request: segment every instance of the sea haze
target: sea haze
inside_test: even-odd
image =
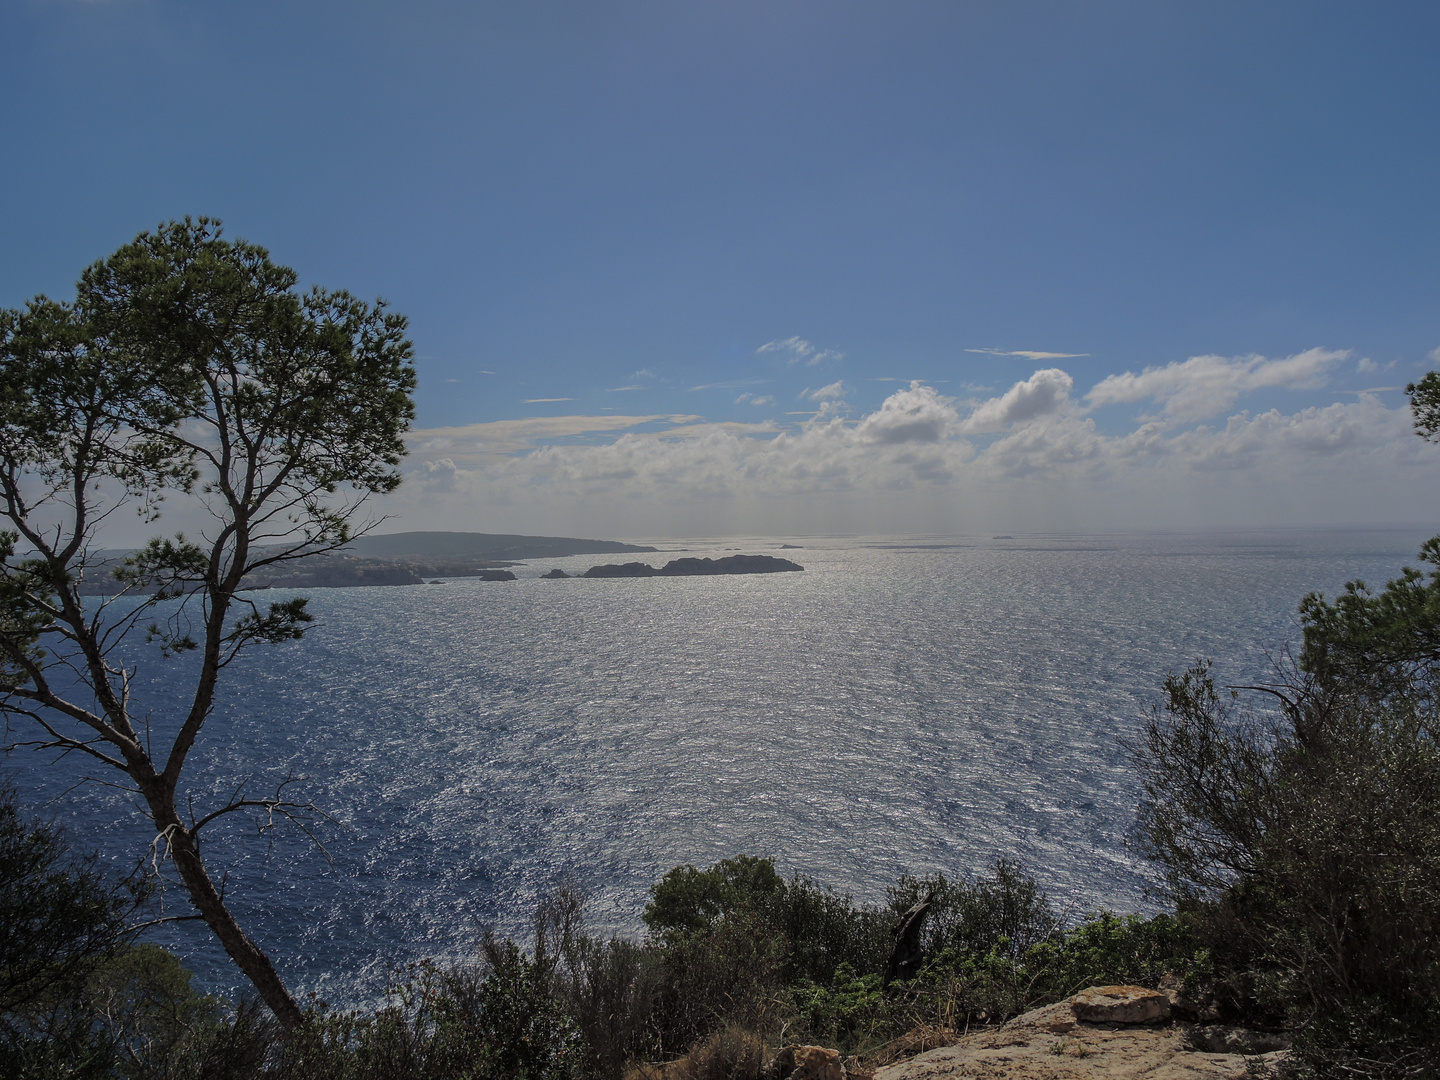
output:
[[[605,559],[587,555],[528,563],[509,584],[463,579],[425,586],[312,590],[317,623],[303,642],[257,649],[231,668],[189,773],[197,817],[249,775],[251,795],[267,794],[285,774],[307,778],[293,787],[341,823],[318,828],[333,863],[291,828],[264,835],[236,818],[205,847],[240,918],[296,989],[351,1003],[375,997],[392,962],[467,954],[486,925],[522,936],[536,896],[565,879],[585,889],[595,926],[638,935],[647,889],[668,867],[749,853],[872,902],[900,872],[978,873],[999,856],[1018,858],[1067,909],[1147,910],[1145,869],[1125,843],[1138,793],[1122,744],[1157,701],[1163,676],[1210,657],[1224,681],[1249,682],[1297,635],[1296,603],[1310,589],[1332,593],[1356,576],[1379,586],[1413,560],[1424,530],[988,538],[791,539],[803,549],[780,551],[778,539],[660,542],[650,561],[741,552],[792,557],[806,572],[747,576],[613,580],[540,580],[554,565],[575,573]],[[84,766],[19,752],[9,756],[22,788],[119,867],[143,853],[150,836],[114,789],[73,785]],[[164,660],[136,644],[136,694],[159,736],[173,729],[190,662]],[[235,971],[201,925],[167,926],[163,937],[213,990],[241,990]],[[183,914],[186,902],[172,885],[165,907]]]

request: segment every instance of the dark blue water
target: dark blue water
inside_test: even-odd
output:
[[[311,591],[318,624],[302,642],[256,650],[232,667],[188,774],[197,817],[249,777],[251,794],[267,794],[285,777],[340,824],[317,826],[330,860],[292,827],[264,833],[235,817],[209,837],[206,852],[240,917],[296,988],[351,1002],[378,993],[389,962],[467,953],[484,926],[522,934],[536,897],[564,878],[587,890],[596,926],[634,933],[648,887],[670,866],[748,852],[871,901],[901,872],[978,872],[999,856],[1019,857],[1063,906],[1145,910],[1145,870],[1125,844],[1138,792],[1122,743],[1157,700],[1162,676],[1209,656],[1224,679],[1253,680],[1295,634],[1299,597],[1359,576],[1379,585],[1412,560],[1424,530],[1360,532],[960,539],[814,540],[786,553],[771,539],[666,544],[665,558],[730,550],[790,555],[806,567],[804,574],[637,580],[538,580],[553,565],[577,572],[602,559],[584,556],[518,567],[519,582]],[[119,865],[142,855],[150,838],[139,816],[113,788],[70,787],[83,768],[11,754],[23,788]],[[159,737],[174,728],[189,667],[136,647],[136,695]],[[239,981],[207,931],[182,924],[163,935],[210,987],[227,991]],[[168,909],[184,912],[183,893],[170,890]]]

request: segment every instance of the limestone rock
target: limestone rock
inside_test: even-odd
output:
[[[1191,1042],[1196,1048],[1206,1052],[1249,1055],[1261,1055],[1289,1049],[1292,1041],[1290,1036],[1283,1033],[1265,1032],[1224,1025],[1209,1025],[1194,1028],[1190,1033]]]
[[[1023,1018],[1036,1029],[1056,1034],[1067,1034],[1075,1028],[1078,1021],[1071,1003],[1067,1000],[1051,1005],[1042,1007],[1025,1014]]]
[[[766,1074],[774,1080],[846,1080],[846,1071],[838,1051],[814,1045],[791,1045],[779,1050],[767,1069]]]
[[[1214,1005],[1192,999],[1185,994],[1182,980],[1172,973],[1168,973],[1158,982],[1157,989],[1164,993],[1171,1003],[1172,1017],[1189,1019],[1204,1023],[1212,1022],[1219,1017]]]
[[[1135,986],[1104,986],[1087,988],[1069,999],[1076,1019],[1088,1023],[1149,1024],[1162,1022],[1170,1018],[1171,1001],[1163,992]]]
[[[1136,987],[1097,987],[1060,1003],[1039,1008],[999,1026],[973,1031],[952,1045],[926,1051],[909,1060],[878,1068],[873,1080],[1107,1080],[1248,1080],[1251,1064],[1274,1065],[1285,1057],[1284,1037],[1229,1028],[1201,1028],[1188,1023],[1148,1024],[1115,1020],[1113,1011],[1106,1019],[1089,1023],[1079,1016],[1078,1002],[1119,1004],[1135,995],[1142,1002],[1159,993]],[[1121,1015],[1142,1015],[1154,1006]]]

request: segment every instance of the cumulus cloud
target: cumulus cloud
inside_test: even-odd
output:
[[[1157,401],[1167,419],[1182,423],[1208,419],[1232,407],[1242,394],[1264,388],[1312,389],[1323,386],[1334,367],[1351,355],[1349,350],[1338,351],[1315,348],[1278,360],[1255,355],[1229,358],[1213,355],[1197,356],[1161,367],[1148,367],[1138,374],[1131,372],[1109,376],[1092,389],[1085,399],[1093,406],[1144,401]]]
[[[988,400],[975,409],[961,427],[965,433],[985,433],[1001,431],[1013,425],[1057,413],[1068,403],[1073,380],[1069,374],[1057,368],[1049,368],[1035,372],[1029,380],[1017,383],[1002,396]]]
[[[857,430],[862,438],[888,444],[938,442],[959,418],[951,400],[940,395],[932,388],[917,380],[911,382],[909,389],[899,391],[887,398],[876,412],[869,414],[860,421]]]
[[[1175,442],[1197,469],[1237,469],[1293,465],[1301,459],[1331,458],[1348,453],[1373,450],[1391,441],[1406,444],[1413,438],[1407,409],[1387,410],[1375,395],[1362,394],[1357,402],[1305,409],[1289,416],[1273,409],[1252,417],[1247,411],[1230,417],[1224,428],[1214,431],[1204,428],[1178,436]]]
[[[448,457],[432,461],[424,461],[421,466],[422,481],[426,490],[432,491],[449,492],[455,489],[458,470],[453,460]]]
[[[807,341],[796,336],[785,339],[779,339],[768,342],[757,349],[757,354],[773,353],[786,356],[790,364],[803,363],[809,366],[815,366],[825,361],[842,359],[844,354],[836,351],[819,349]]]

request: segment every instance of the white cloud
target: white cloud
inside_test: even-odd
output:
[[[731,390],[745,387],[765,384],[774,381],[767,379],[744,379],[696,385],[689,388],[691,392],[721,389],[722,390]]]
[[[842,381],[837,381],[814,390],[807,389],[800,396],[815,401],[820,401],[828,399],[838,399],[843,397],[846,391]]]
[[[1127,431],[1107,432],[1077,410],[1069,374],[1046,368],[961,417],[955,401],[916,381],[852,423],[827,396],[803,422],[713,423],[693,415],[541,418],[413,432],[407,483],[381,506],[412,527],[474,528],[497,519],[517,531],[627,535],[813,529],[841,532],[925,530],[1094,529],[1403,520],[1440,499],[1440,453],[1413,435],[1406,405],[1362,392],[1359,399],[1295,411],[1236,412],[1223,422],[1181,429],[1173,420],[1144,422]]]
[[[425,490],[447,492],[455,490],[458,470],[453,460],[448,457],[432,461],[424,461],[421,466],[422,482]]]
[[[1006,351],[988,348],[968,348],[963,351],[974,353],[1023,358],[1032,361],[1037,361],[1084,357],[1090,356],[1090,353],[1073,353],[1034,351],[1026,350]]]
[[[909,389],[898,391],[886,399],[878,410],[862,419],[857,428],[858,434],[865,439],[888,444],[938,442],[959,419],[951,400],[941,396],[934,389],[913,380]]]
[[[1230,417],[1224,428],[1212,432],[1207,427],[1177,436],[1176,445],[1189,451],[1193,467],[1203,469],[1273,468],[1295,463],[1300,459],[1326,458],[1353,452],[1372,450],[1389,442],[1407,443],[1414,438],[1407,408],[1386,409],[1376,396],[1363,393],[1357,402],[1305,409],[1287,416],[1274,409],[1252,417],[1247,411]]]
[[[1324,385],[1331,370],[1352,353],[1315,348],[1283,359],[1269,359],[1259,356],[1229,358],[1213,355],[1197,356],[1161,367],[1148,367],[1138,374],[1130,372],[1109,376],[1091,390],[1085,399],[1093,406],[1144,401],[1158,401],[1166,418],[1179,423],[1198,421],[1218,414],[1233,406],[1243,393],[1270,387],[1313,389]]]
[[[530,449],[544,441],[622,430],[663,421],[675,425],[695,423],[704,418],[695,415],[674,414],[534,417],[450,427],[412,430],[406,437],[410,454],[417,458],[444,453],[456,460],[479,454],[507,454]]]
[[[564,402],[574,400],[570,397],[538,397],[540,398],[523,399],[521,403],[543,403]]]
[[[1379,365],[1371,358],[1366,357],[1360,359],[1357,363],[1356,368],[1359,373],[1371,373],[1379,370]]]
[[[775,397],[768,395],[754,395],[748,392],[739,395],[735,400],[735,404],[741,404],[748,403],[754,406],[761,407],[775,404]]]
[[[961,427],[965,433],[999,432],[1010,426],[1057,413],[1068,403],[1073,380],[1069,374],[1057,368],[1049,368],[1035,372],[1029,380],[1017,383],[1002,396],[988,400],[975,409]]]
[[[836,351],[819,349],[807,341],[796,336],[785,339],[778,339],[768,342],[757,349],[757,354],[775,353],[785,355],[791,364],[804,363],[808,366],[815,366],[825,361],[842,359],[844,354]]]

